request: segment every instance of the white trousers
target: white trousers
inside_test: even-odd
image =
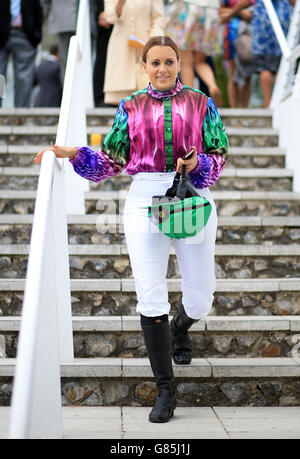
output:
[[[168,299],[168,288],[166,279],[170,249],[172,240],[174,246],[182,279],[182,302],[187,315],[194,319],[199,319],[208,314],[211,309],[216,285],[214,266],[214,257],[217,223],[216,208],[209,189],[200,190],[200,195],[208,199],[212,205],[212,210],[207,224],[203,230],[194,237],[183,239],[171,239],[161,233],[148,216],[147,209],[142,209],[143,206],[151,205],[152,195],[164,195],[168,188],[172,185],[175,173],[139,173],[133,176],[133,180],[127,198],[124,211],[124,224],[125,234],[135,285],[137,297],[137,312],[149,317],[158,316],[165,314],[169,314],[170,306]]]

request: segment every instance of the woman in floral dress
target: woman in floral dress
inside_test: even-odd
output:
[[[174,40],[180,50],[181,66],[181,79],[182,83],[193,88],[194,82],[194,70],[207,86],[211,97],[217,105],[221,105],[222,101],[221,92],[216,83],[213,71],[206,61],[206,56],[214,56],[220,53],[219,29],[218,8],[209,8],[200,6],[180,0],[174,0],[167,9],[166,30],[166,34]]]
[[[263,0],[239,0],[235,6],[230,10],[222,14],[220,19],[224,22],[228,21],[244,8],[254,3],[252,26],[252,43],[253,65],[253,73],[259,73],[265,108],[269,107],[271,99],[273,79],[277,72],[279,67],[281,56],[281,50],[274,32],[268,15],[264,5]],[[294,6],[296,0],[272,0],[273,5],[284,33],[287,35],[293,4]]]
[[[241,20],[248,22],[252,20],[252,13],[246,9],[241,11],[229,21],[224,24],[224,35],[223,33],[224,40],[223,44],[224,58],[228,63],[228,94],[229,102],[231,107],[247,107],[248,105],[250,94],[250,78],[247,78],[241,88],[240,90],[236,81],[235,82],[236,62],[236,58],[235,41],[238,36]],[[231,9],[237,4],[239,0],[222,0],[222,5],[219,11],[220,17]]]

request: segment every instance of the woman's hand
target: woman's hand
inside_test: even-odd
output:
[[[222,24],[229,21],[232,17],[232,9],[227,7],[221,7],[218,12],[220,20],[220,21]]]
[[[192,148],[194,149],[194,151],[193,155],[190,159],[186,160],[182,159],[184,158],[178,158],[177,162],[177,166],[176,171],[180,173],[182,172],[182,165],[186,165],[186,173],[190,172],[191,171],[196,168],[198,164],[197,153],[196,147],[189,147]]]
[[[118,2],[116,6],[116,13],[118,17],[120,17],[122,13],[124,5],[125,5],[126,1],[127,0],[118,0]]]
[[[252,20],[253,15],[251,11],[246,9],[242,10],[239,14],[239,17],[243,20],[247,22],[251,22]]]
[[[99,14],[98,19],[98,25],[101,27],[108,29],[110,28],[110,24],[106,21],[104,13],[104,11],[103,11]]]
[[[44,152],[50,150],[54,152],[56,157],[59,158],[63,158],[74,159],[77,154],[77,148],[73,147],[62,146],[62,147],[57,145],[52,142],[51,143],[51,147],[42,150],[38,153],[34,159],[34,163],[37,164],[41,163]]]

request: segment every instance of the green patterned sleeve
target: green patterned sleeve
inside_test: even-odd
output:
[[[217,109],[212,99],[210,97],[208,100],[206,113],[202,128],[203,134],[203,151],[206,153],[215,154],[215,153],[223,155],[227,157],[228,153],[229,145],[228,137]]]
[[[130,151],[130,144],[127,125],[128,121],[128,114],[124,106],[124,102],[122,99],[117,111],[112,128],[105,138],[103,144],[102,150],[96,152],[85,146],[79,147],[77,155],[71,160],[70,160],[76,173],[85,178],[92,181],[99,182],[108,177],[111,177],[120,174],[128,162]]]
[[[128,120],[128,114],[124,106],[124,100],[122,100],[118,108],[111,131],[107,134],[104,140],[103,145],[103,151],[112,159],[117,163],[121,165],[125,166],[129,159],[130,145],[128,130],[127,126]]]

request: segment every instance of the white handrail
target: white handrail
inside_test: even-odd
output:
[[[69,48],[64,84],[62,101],[57,136],[57,141],[58,145],[87,145],[86,114],[86,109],[93,107],[92,63],[91,50],[89,0],[80,0],[76,31],[76,35],[71,38]],[[66,177],[66,192],[67,214],[85,214],[84,195],[85,191],[89,191],[89,182],[75,173],[71,164],[65,160],[64,165]]]
[[[282,56],[278,73],[272,94],[271,107],[273,110],[273,126],[279,130],[279,144],[286,149],[286,167],[294,170],[293,183],[293,190],[299,192],[300,190],[300,168],[298,146],[298,136],[300,112],[300,65],[295,76],[296,60],[300,55],[300,0],[297,0],[293,10],[287,40],[284,35],[273,6],[271,0],[263,0],[267,11],[275,34],[282,51]]]
[[[56,283],[56,264],[54,248],[54,236],[53,205],[57,205],[53,200],[52,192],[53,186],[53,178],[56,173],[62,177],[62,170],[57,161],[53,152],[49,151],[44,153],[39,179],[32,232],[30,252],[28,264],[22,315],[22,320],[18,344],[17,362],[13,388],[11,421],[9,434],[9,438],[28,438],[61,437],[62,431],[59,356],[59,346]]]
[[[295,5],[290,24],[289,29],[288,37],[286,38],[283,32],[282,28],[271,0],[263,0],[266,9],[272,26],[282,52],[282,57],[277,77],[272,94],[271,108],[274,108],[283,98],[288,82],[290,72],[293,64],[300,55],[300,45],[299,41],[300,33],[300,0],[297,0]]]
[[[44,152],[37,191],[24,295],[21,326],[19,337],[16,368],[13,386],[11,419],[8,438],[62,438],[62,408],[60,374],[60,363],[71,363],[74,357],[73,344],[67,225],[67,213],[84,213],[84,193],[86,181],[77,176],[69,162],[65,160],[57,160],[51,150]],[[86,107],[92,107],[91,96],[92,81],[91,72],[87,72],[86,65],[91,68],[90,29],[89,0],[80,0],[76,35],[71,37],[56,142],[60,145],[87,145],[86,124]]]

